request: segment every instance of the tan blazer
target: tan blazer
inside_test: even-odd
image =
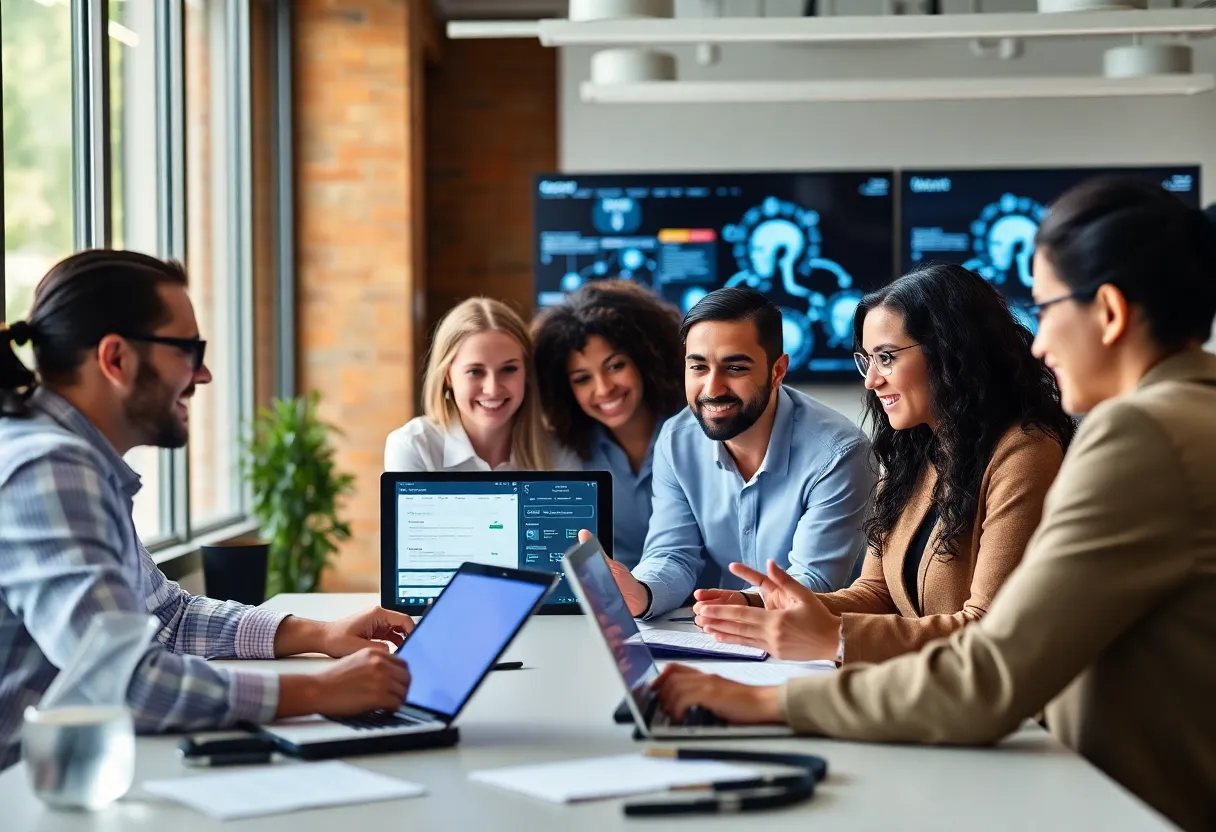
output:
[[[995,594],[1019,562],[1041,518],[1044,498],[1060,467],[1064,453],[1059,441],[1034,428],[1027,432],[1019,426],[1011,428],[997,443],[981,480],[974,523],[968,533],[958,541],[956,555],[934,555],[941,535],[941,521],[934,527],[919,566],[916,603],[909,596],[902,576],[910,545],[930,509],[932,493],[937,483],[937,470],[929,465],[888,539],[882,558],[868,553],[860,577],[847,589],[818,595],[828,608],[841,616],[845,662],[877,662],[917,649],[935,638],[942,637],[985,615]]]
[[[862,740],[981,744],[997,741],[1045,705],[1048,727],[1058,738],[1186,830],[1216,830],[1216,356],[1190,350],[1153,367],[1135,392],[1100,405],[1084,421],[1045,503],[1044,516],[1020,566],[1011,575],[983,619],[913,653],[878,664],[849,664],[835,674],[810,676],[787,684],[782,703],[788,720],[800,731]]]

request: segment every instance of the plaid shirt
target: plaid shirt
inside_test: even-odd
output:
[[[71,659],[94,614],[110,610],[146,612],[160,620],[160,630],[134,672],[126,699],[139,730],[198,729],[272,719],[279,701],[277,676],[214,667],[200,657],[273,658],[275,634],[284,614],[191,595],[163,575],[138,539],[131,514],[140,479],[90,421],[60,396],[39,388],[30,401],[30,418],[0,418],[0,771],[19,759],[20,728],[26,706],[37,703],[58,672]]]

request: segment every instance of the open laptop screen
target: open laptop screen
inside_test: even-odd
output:
[[[463,562],[561,574],[564,552],[576,543],[579,529],[588,529],[598,535],[611,535],[611,482],[603,472],[563,473],[514,472],[494,474],[386,474],[384,512],[384,545],[382,569],[385,605],[417,614],[432,603]],[[544,609],[577,612],[577,602],[568,584],[562,579]]]
[[[639,710],[644,712],[650,686],[657,677],[659,671],[615,581],[604,555],[594,540],[582,544],[567,557],[567,569],[580,591],[581,599],[588,614],[592,615]]]
[[[504,648],[515,635],[549,588],[544,583],[526,582],[508,577],[459,572],[451,581],[439,601],[435,603],[397,653],[409,667],[411,678],[406,704],[451,718],[458,714]]]

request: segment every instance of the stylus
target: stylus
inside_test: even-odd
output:
[[[495,663],[492,669],[496,671],[501,670],[514,670],[523,668],[523,661],[512,661],[510,662],[501,662]]]

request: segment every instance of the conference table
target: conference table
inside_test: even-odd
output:
[[[197,776],[208,771],[184,767],[177,754],[177,736],[138,738],[135,785],[124,799],[96,813],[54,811],[35,799],[20,763],[0,775],[0,828],[6,832],[189,832],[218,829],[266,832],[405,832],[427,830],[502,830],[577,829],[583,832],[617,829],[738,829],[760,823],[767,832],[820,829],[1049,830],[1059,829],[1148,830],[1173,828],[1166,820],[1030,721],[996,747],[975,749],[866,744],[813,738],[713,741],[714,747],[798,750],[826,757],[830,773],[809,803],[755,814],[638,819],[624,817],[620,799],[560,805],[468,780],[470,771],[511,765],[581,759],[643,751],[630,729],[611,720],[623,691],[606,654],[583,616],[534,616],[504,658],[523,661],[525,669],[492,673],[458,721],[462,739],[455,748],[349,758],[348,763],[425,786],[426,796],[223,822],[141,791],[143,780]],[[371,594],[278,595],[263,606],[321,620],[332,620],[376,604]],[[322,658],[295,658],[276,661],[227,663],[277,672],[315,672],[330,660]],[[310,765],[286,760],[279,765]]]

